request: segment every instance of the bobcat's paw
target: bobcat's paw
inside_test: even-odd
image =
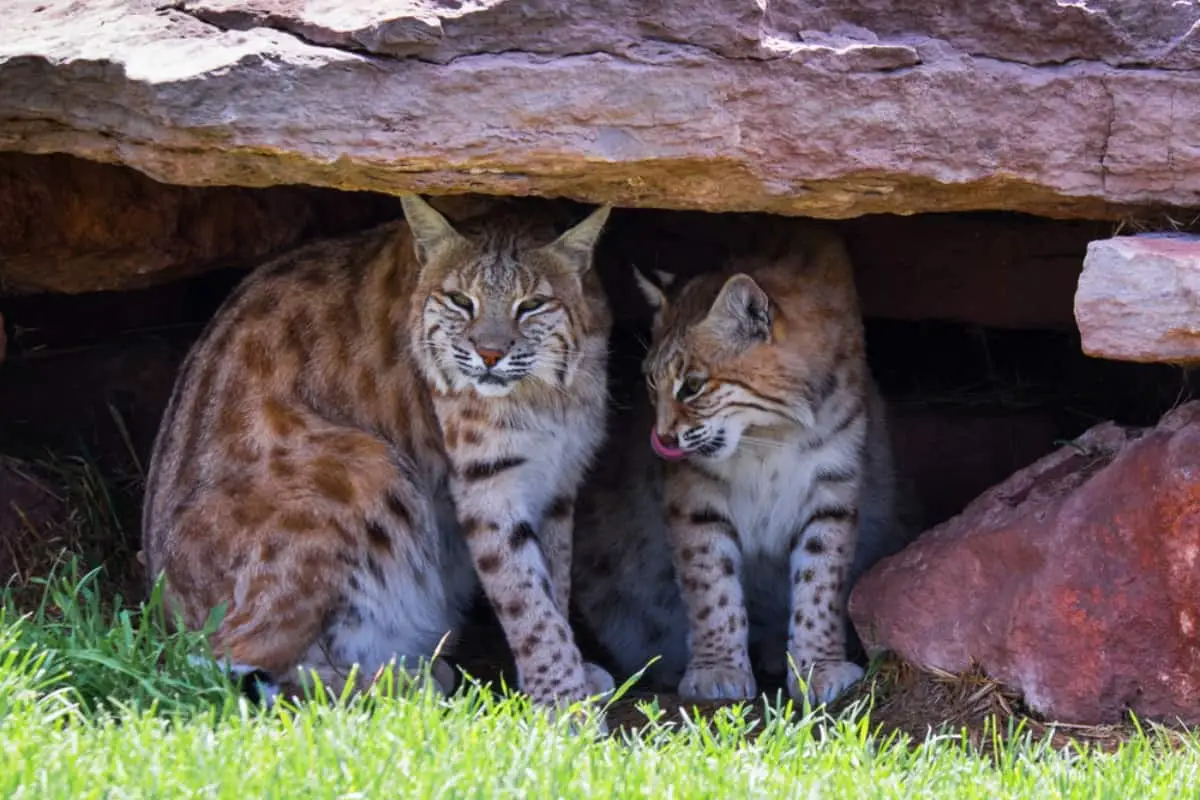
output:
[[[588,719],[594,720],[595,731],[598,736],[606,736],[609,732],[603,708],[603,693],[612,691],[613,683],[607,672],[597,666],[584,662],[584,671],[586,688],[582,691],[587,695],[581,699],[577,699],[581,693],[560,696],[542,704],[548,707],[552,719],[568,717],[568,730],[573,735],[579,735],[586,731]]]
[[[789,671],[787,682],[788,691],[792,698],[800,702],[806,695],[812,707],[830,703],[864,676],[864,670],[856,664],[846,661],[828,661],[814,663],[806,667],[796,666]]]
[[[582,671],[572,674],[566,673],[557,682],[552,675],[536,675],[537,679],[527,682],[520,678],[521,689],[529,695],[536,705],[546,709],[552,720],[567,717],[571,734],[580,734],[587,728],[586,721],[592,719],[599,735],[607,735],[608,731],[602,706],[605,698],[597,696],[613,690],[613,681],[606,671],[593,664],[582,662]]]
[[[678,693],[686,699],[715,700],[732,700],[751,699],[757,692],[756,682],[751,670],[734,667],[705,667],[689,666],[679,684]]]

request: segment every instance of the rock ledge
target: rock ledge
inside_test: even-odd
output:
[[[989,3],[882,0],[713,0],[646,4],[631,0],[568,4],[558,0],[480,0],[476,2],[353,0],[184,0],[164,7],[145,0],[107,0],[70,4],[15,0],[6,10],[6,35],[0,43],[0,149],[65,153],[132,166],[159,180],[178,184],[263,186],[296,182],[358,190],[546,195],[631,206],[758,211],[840,218],[868,213],[1008,209],[1065,217],[1113,217],[1133,206],[1196,205],[1200,196],[1200,151],[1187,136],[1200,126],[1200,9],[1193,4],[999,0]]]

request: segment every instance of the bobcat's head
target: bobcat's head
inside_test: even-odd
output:
[[[838,384],[843,378],[857,380],[853,372],[838,368],[862,355],[862,329],[850,264],[840,241],[828,236],[797,236],[784,240],[784,247],[745,256],[736,264],[747,270],[700,274],[668,294],[640,273],[635,273],[644,295],[656,312],[653,341],[643,367],[657,415],[650,445],[665,459],[678,459],[692,454],[717,460],[729,457],[743,441],[773,446],[781,430],[812,426],[821,405],[849,387]]]
[[[603,206],[557,238],[542,220],[509,214],[487,215],[463,225],[461,233],[437,211],[413,194],[402,199],[420,269],[413,347],[427,379],[442,391],[473,390],[484,397],[506,396],[523,382],[536,381],[562,390],[572,385],[585,353],[605,346],[609,322],[600,284],[591,270],[594,249],[611,208]]]

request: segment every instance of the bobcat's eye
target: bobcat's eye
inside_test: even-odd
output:
[[[446,297],[451,303],[460,308],[469,312],[473,311],[473,303],[471,299],[461,292],[456,291],[446,292]]]
[[[517,305],[516,310],[519,317],[533,312],[543,307],[548,302],[547,298],[536,296],[524,300]]]
[[[692,374],[687,376],[677,392],[676,397],[678,401],[684,401],[697,395],[703,389],[708,381],[700,375]]]

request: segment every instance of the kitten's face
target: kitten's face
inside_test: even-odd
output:
[[[658,455],[671,461],[695,455],[720,461],[734,454],[748,429],[796,423],[794,402],[782,377],[777,343],[772,336],[771,309],[765,293],[747,276],[736,276],[723,283],[717,276],[707,275],[690,282],[657,320],[654,341],[643,366],[649,390],[656,409],[656,424],[651,433],[651,445]]]
[[[405,206],[422,270],[418,291],[425,297],[420,309],[418,352],[427,376],[440,389],[457,392],[471,390],[484,397],[503,397],[525,382],[538,381],[556,388],[568,388],[576,374],[587,332],[580,323],[589,317],[588,307],[592,281],[584,279],[608,209],[599,210],[556,240],[546,230],[487,218],[459,233],[426,205],[416,206],[409,201]]]

